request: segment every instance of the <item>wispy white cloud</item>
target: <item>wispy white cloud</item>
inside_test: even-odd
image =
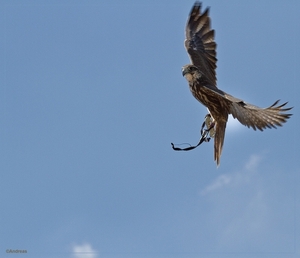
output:
[[[202,195],[204,195],[217,190],[227,185],[232,181],[232,177],[229,175],[224,175],[226,174],[222,175],[221,175],[218,177],[209,185],[204,189],[201,192]]]
[[[262,160],[262,156],[261,156],[254,154],[255,155],[251,155],[250,159],[248,161],[245,166],[245,168],[246,170],[251,171],[255,170],[261,161]]]
[[[265,173],[263,168],[267,164],[262,164],[263,155],[253,154],[245,163],[242,167],[234,172],[221,175],[217,177],[205,187],[201,190],[201,200],[207,209],[207,219],[205,222],[207,232],[205,234],[214,236],[215,243],[212,249],[222,252],[267,252],[273,250],[279,251],[286,250],[293,245],[288,244],[293,241],[293,206],[292,189],[289,193],[283,186],[291,181],[281,172],[276,172],[276,168],[267,167],[272,173]],[[285,226],[281,226],[283,222]]]
[[[261,177],[258,171],[262,156],[256,154],[249,157],[243,167],[234,172],[224,174],[219,176],[204,188],[201,192],[202,197],[206,197],[210,204],[210,214],[208,224],[214,231],[216,235],[216,248],[221,251],[246,251],[248,241],[253,238],[251,241],[256,246],[260,245],[256,243],[255,236],[266,231],[268,224],[268,220],[269,210],[266,199],[264,189],[261,185]]]
[[[97,251],[93,249],[91,245],[87,243],[85,243],[81,245],[74,244],[72,248],[73,256],[71,257],[76,258],[96,258],[97,256]]]
[[[216,191],[222,189],[222,188],[231,186],[234,187],[238,186],[249,181],[253,173],[257,168],[263,157],[256,154],[253,155],[252,154],[242,170],[231,174],[224,174],[217,177],[212,183],[207,186],[201,191],[201,195],[205,195]]]

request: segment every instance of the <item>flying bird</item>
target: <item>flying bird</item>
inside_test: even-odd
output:
[[[186,37],[184,44],[190,58],[191,64],[183,66],[182,73],[188,82],[190,90],[195,98],[207,108],[212,118],[212,122],[211,127],[207,130],[214,129],[214,159],[219,167],[224,140],[226,125],[228,118],[230,114],[242,124],[248,127],[262,131],[267,128],[275,128],[282,125],[292,114],[284,113],[293,108],[285,108],[286,103],[279,105],[277,100],[273,105],[266,108],[262,108],[248,103],[229,94],[217,88],[216,69],[216,44],[214,38],[214,30],[211,29],[210,24],[209,10],[208,8],[201,14],[201,2],[196,2],[193,7],[188,18],[185,31]]]

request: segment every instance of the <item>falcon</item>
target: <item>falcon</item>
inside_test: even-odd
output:
[[[282,125],[292,115],[285,112],[293,108],[285,108],[286,103],[279,105],[277,100],[273,105],[266,108],[262,108],[248,103],[229,94],[217,88],[216,69],[216,44],[214,38],[214,31],[210,26],[209,9],[207,8],[201,14],[201,2],[196,2],[193,7],[188,18],[185,31],[186,37],[184,44],[190,58],[191,64],[183,66],[182,73],[188,82],[190,90],[194,97],[208,109],[212,122],[207,131],[214,130],[214,159],[219,167],[224,140],[226,125],[229,115],[231,115],[241,123],[249,128],[257,129],[261,131],[267,128],[275,128]]]

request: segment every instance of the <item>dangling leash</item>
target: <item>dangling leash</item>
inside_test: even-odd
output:
[[[211,138],[213,138],[215,134],[214,125],[215,125],[213,120],[210,114],[207,114],[201,128],[201,137],[197,145],[184,148],[175,147],[173,143],[171,143],[173,150],[178,151],[188,151],[194,149],[200,145],[204,142],[209,142]],[[206,129],[203,128],[206,126]]]

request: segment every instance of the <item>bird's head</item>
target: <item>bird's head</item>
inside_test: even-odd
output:
[[[185,76],[189,74],[192,75],[196,72],[199,72],[199,69],[194,65],[189,65],[191,64],[187,65],[186,65],[182,67],[182,75]]]

